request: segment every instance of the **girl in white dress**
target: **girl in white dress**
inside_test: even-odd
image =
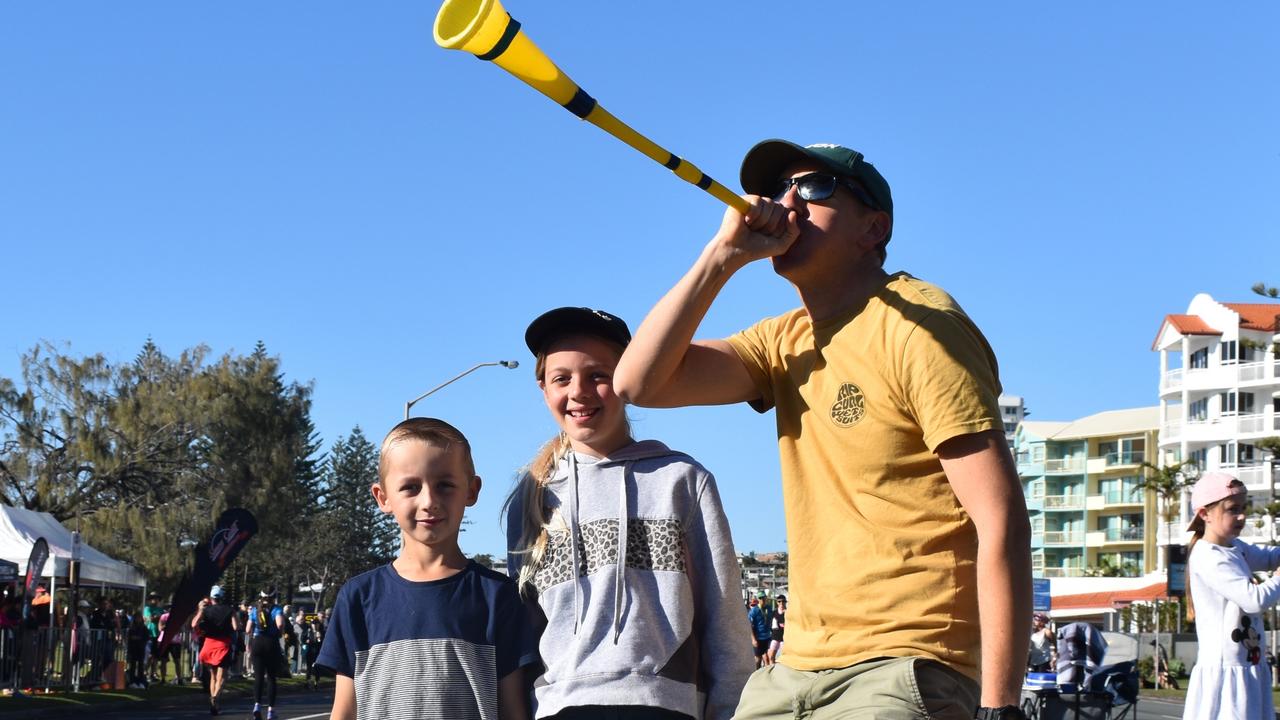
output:
[[[1195,620],[1199,650],[1191,676],[1184,712],[1184,720],[1251,720],[1274,717],[1268,665],[1263,657],[1264,645],[1262,611],[1280,601],[1280,576],[1259,582],[1252,573],[1273,570],[1280,564],[1280,548],[1257,547],[1238,539],[1245,522],[1248,499],[1244,484],[1232,476],[1219,471],[1204,474],[1195,484],[1191,497],[1195,515],[1188,529],[1194,533],[1188,549],[1188,617]]]

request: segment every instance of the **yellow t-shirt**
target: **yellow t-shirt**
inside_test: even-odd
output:
[[[729,338],[759,390],[758,411],[776,407],[789,557],[790,600],[785,651],[779,661],[798,670],[843,668],[871,658],[915,656],[936,659],[977,680],[979,672],[979,634],[976,582],[976,531],[948,483],[934,450],[950,438],[1002,427],[997,400],[1000,389],[996,359],[985,338],[950,296],[933,286],[900,272],[891,277],[863,308],[814,324],[802,308],[761,322]]]

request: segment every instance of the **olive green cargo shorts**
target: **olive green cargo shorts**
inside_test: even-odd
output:
[[[812,671],[798,671],[780,664],[764,667],[752,674],[740,698],[734,720],[833,720],[837,719],[914,720],[972,720],[979,703],[979,688],[976,682],[938,662],[921,658],[880,658],[839,669]]]

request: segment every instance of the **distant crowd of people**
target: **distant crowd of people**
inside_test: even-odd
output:
[[[145,688],[154,683],[185,683],[197,678],[210,690],[210,710],[217,715],[219,694],[227,677],[254,677],[258,696],[268,695],[261,709],[274,702],[274,678],[304,674],[308,688],[318,685],[319,673],[315,663],[326,632],[326,612],[308,613],[303,609],[277,605],[274,590],[260,592],[256,603],[227,604],[226,591],[214,585],[186,627],[175,628],[174,640],[161,649],[158,638],[169,627],[172,605],[162,605],[159,593],[149,592],[143,605],[132,611],[116,607],[114,598],[89,592],[77,600],[74,614],[68,605],[57,606],[46,585],[37,584],[25,628],[32,629],[72,627],[79,631],[72,636],[72,660],[105,669],[116,658],[117,648],[124,644],[125,682],[130,688]],[[18,594],[9,589],[0,600],[0,629],[22,627],[21,603]],[[32,682],[29,667],[21,681]]]

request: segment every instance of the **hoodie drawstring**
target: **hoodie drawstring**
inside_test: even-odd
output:
[[[628,491],[627,476],[631,469],[631,462],[626,462],[621,473],[619,488],[618,536],[613,623],[613,644],[617,644],[621,629],[621,622],[625,593],[626,560],[629,531],[628,500]]]
[[[581,622],[580,608],[581,578],[579,577],[578,522],[578,468],[575,452],[569,451],[568,456],[570,486],[569,491],[569,529],[571,549],[572,573],[574,588],[574,629],[573,634],[577,635]]]

